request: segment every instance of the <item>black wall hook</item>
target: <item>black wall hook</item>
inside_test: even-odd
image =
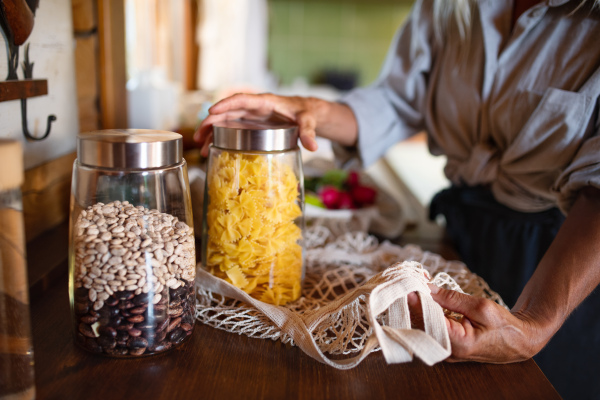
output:
[[[35,137],[31,135],[28,129],[27,116],[27,99],[22,97],[21,101],[22,127],[23,133],[27,140],[34,141],[40,141],[44,139],[49,136],[51,128],[51,124],[57,119],[55,115],[49,115],[47,119],[47,123],[45,132],[43,136],[39,137]],[[25,47],[25,56],[22,65],[23,72],[26,79],[32,79],[33,71],[33,67],[34,63],[31,63],[29,59],[29,42]]]
[[[50,133],[51,128],[51,124],[57,119],[55,115],[49,115],[47,119],[47,123],[45,132],[43,136],[39,137],[35,137],[31,135],[28,129],[27,118],[27,99],[21,99],[21,105],[22,127],[23,133],[27,140],[34,141],[40,141],[46,138]]]

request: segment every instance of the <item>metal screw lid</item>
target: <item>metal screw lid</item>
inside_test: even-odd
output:
[[[183,160],[183,143],[181,135],[173,132],[154,130],[134,129],[116,130],[104,130],[80,133],[77,138],[77,156],[80,163],[88,166],[110,168],[135,169],[160,168],[179,163]]]
[[[287,122],[278,122],[270,121],[260,122],[241,120],[231,120],[215,123],[213,126],[213,145],[218,148],[234,150],[261,151],[281,151],[298,149],[298,126]]]

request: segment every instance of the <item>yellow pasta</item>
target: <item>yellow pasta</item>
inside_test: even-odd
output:
[[[209,202],[207,208],[208,236],[206,266],[210,272],[224,279],[258,299],[278,306],[297,299],[301,293],[302,265],[302,247],[298,244],[302,237],[302,232],[295,222],[302,214],[298,201],[299,194],[298,181],[291,167],[272,157],[223,152],[212,159],[208,185]]]

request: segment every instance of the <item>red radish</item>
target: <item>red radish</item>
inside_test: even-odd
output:
[[[339,201],[338,208],[341,209],[355,209],[356,207],[351,195],[347,192],[341,192],[339,197]]]
[[[319,193],[321,200],[328,209],[336,209],[339,207],[340,199],[341,192],[333,186],[324,186]]]
[[[350,193],[352,197],[355,202],[361,205],[370,205],[375,203],[377,192],[376,190],[372,188],[367,186],[357,185],[352,188]]]
[[[350,171],[345,182],[345,185],[349,188],[351,188],[358,185],[359,183],[359,174],[355,171]]]

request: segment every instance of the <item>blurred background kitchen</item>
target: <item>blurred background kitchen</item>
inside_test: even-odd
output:
[[[413,0],[41,0],[35,14],[35,24],[29,39],[29,57],[34,64],[33,78],[48,80],[48,94],[28,99],[28,124],[33,136],[43,136],[48,114],[57,115],[49,137],[39,142],[26,141],[23,135],[19,101],[0,102],[0,137],[22,139],[25,156],[26,182],[23,188],[26,229],[28,240],[67,218],[70,175],[75,153],[75,137],[78,132],[114,128],[143,128],[176,131],[183,134],[190,149],[193,131],[215,101],[235,92],[271,92],[288,95],[310,95],[335,100],[354,87],[375,82],[397,29],[410,11]],[[444,159],[429,156],[423,136],[391,148],[387,156],[371,169],[382,187],[386,187],[403,206],[408,219],[421,217],[433,193],[447,184],[442,172]],[[318,157],[331,157],[328,143],[321,140]],[[0,55],[0,80],[7,74],[7,57]],[[316,155],[304,152],[307,159]],[[406,199],[407,188],[412,198]]]

